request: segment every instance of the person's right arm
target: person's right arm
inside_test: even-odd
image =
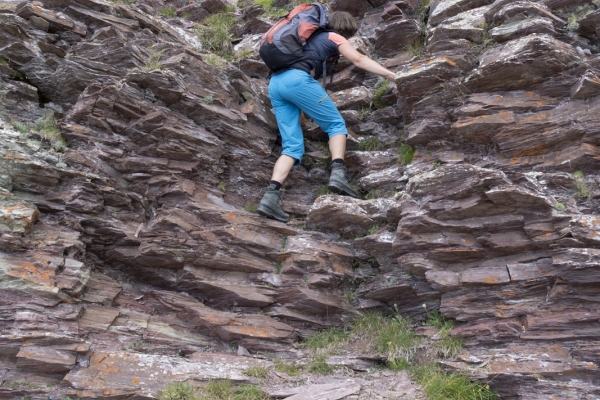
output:
[[[391,81],[394,81],[395,77],[395,73],[387,69],[375,61],[364,55],[355,50],[353,46],[349,43],[345,43],[338,46],[338,48],[340,53],[349,60],[356,66],[362,69],[367,71],[378,75]]]

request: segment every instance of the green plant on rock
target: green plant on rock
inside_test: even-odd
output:
[[[226,60],[219,56],[214,54],[203,54],[202,57],[203,61],[217,68],[222,68],[227,64]]]
[[[422,0],[419,5],[415,11],[415,13],[419,18],[420,21],[423,22],[425,21],[430,8],[431,2],[431,0]]]
[[[189,383],[185,382],[173,382],[163,389],[158,393],[158,400],[201,400],[200,396],[196,390]]]
[[[281,273],[282,263],[279,261],[276,262],[275,272],[278,274],[280,274]]]
[[[253,213],[257,213],[257,205],[255,203],[252,203],[248,204],[243,208],[247,211]]]
[[[277,372],[284,373],[290,376],[299,376],[302,372],[302,367],[295,363],[291,361],[284,361],[276,358],[275,363],[275,369]]]
[[[198,37],[203,47],[203,49],[208,51],[213,52],[222,57],[232,57],[231,29],[236,21],[235,17],[226,13],[217,13],[208,17],[203,21],[203,25],[199,25],[197,28]]]
[[[203,103],[208,104],[212,104],[214,103],[214,99],[213,96],[209,95],[206,95],[202,100]]]
[[[375,87],[375,91],[373,99],[373,104],[375,108],[380,109],[384,108],[388,106],[382,99],[382,97],[387,91],[390,87],[390,81],[386,79],[380,79],[377,83]]]
[[[237,387],[229,380],[214,380],[208,382],[205,386],[200,389],[200,395],[199,400],[268,400],[269,396],[261,390],[256,385],[242,385]]]
[[[41,117],[35,121],[33,128],[36,131],[46,140],[50,142],[51,146],[57,151],[63,150],[67,145],[66,140],[62,136],[57,123],[55,116],[54,111],[49,111]]]
[[[29,388],[33,389],[37,388],[37,386],[28,382],[24,381],[6,381],[1,384],[2,387],[13,388]]]
[[[406,143],[404,143],[399,147],[398,152],[398,161],[400,165],[407,165],[411,163],[413,159],[416,149],[410,145]]]
[[[411,42],[406,48],[409,53],[414,56],[420,56],[424,54],[425,50],[424,39],[418,38]]]
[[[354,303],[353,302],[356,298],[356,294],[354,291],[350,290],[346,290],[344,293],[344,299],[350,304]]]
[[[334,194],[334,193],[329,190],[327,184],[322,184],[324,185],[320,185],[317,190],[317,196],[329,195]]]
[[[566,206],[562,203],[555,203],[554,206],[557,211],[564,211],[566,208]]]
[[[368,116],[372,114],[373,110],[371,108],[367,107],[362,107],[357,110],[358,114],[358,118],[360,121],[364,121]]]
[[[592,199],[595,193],[596,189],[595,185],[591,184],[587,182],[582,171],[575,171],[573,175],[575,179],[576,195],[580,197],[586,198],[588,200]]]
[[[357,147],[359,151],[376,151],[382,147],[382,144],[380,140],[376,137],[371,137],[364,139],[359,142]]]
[[[331,373],[334,371],[334,367],[328,364],[327,360],[330,356],[327,354],[320,354],[313,357],[310,362],[307,366],[307,370],[312,373],[320,375],[326,375]]]
[[[439,366],[432,363],[409,368],[409,372],[416,380],[421,385],[429,400],[446,400],[450,399],[467,400],[493,400],[497,398],[495,394],[490,389],[488,385],[470,381],[466,376],[445,372],[441,370]]]
[[[27,123],[23,123],[16,120],[11,120],[10,122],[13,127],[19,132],[20,132],[20,138],[24,140],[25,139],[26,139],[31,129],[30,125]]]
[[[274,0],[255,0],[253,4],[256,5],[258,5],[266,9],[274,7],[273,6]]]
[[[264,367],[254,366],[255,367],[250,367],[243,371],[245,375],[257,378],[263,379],[267,377],[268,375],[268,369]]]
[[[162,64],[160,60],[164,52],[163,50],[149,49],[150,54],[148,59],[145,65],[141,69],[142,71],[147,72],[151,72],[157,70],[162,70]]]
[[[307,338],[307,340],[302,343],[302,346],[314,351],[318,350],[322,352],[331,353],[336,351],[345,345],[349,336],[349,332],[338,328],[330,328],[330,329],[319,332]]]
[[[175,8],[171,6],[165,6],[160,9],[160,14],[168,18],[172,18],[176,17],[177,13]]]
[[[63,169],[67,168],[67,164],[63,162],[58,162],[55,166],[57,167],[55,168]]]
[[[2,57],[0,57],[0,65],[6,66],[9,67],[9,61]]]
[[[367,230],[366,234],[367,236],[375,234],[379,229],[379,224],[375,224]]]
[[[289,11],[290,10],[286,8],[272,7],[270,8],[265,10],[264,16],[271,19],[279,19],[284,17]]]

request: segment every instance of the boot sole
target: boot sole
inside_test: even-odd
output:
[[[354,198],[358,198],[358,193],[357,195],[354,191],[350,192],[347,190],[343,188],[337,186],[333,186],[330,182],[327,189],[337,194],[349,196]]]
[[[257,210],[258,214],[265,217],[279,221],[284,223],[289,222],[289,217],[286,219],[282,219],[277,217],[273,210],[268,207],[259,206]]]

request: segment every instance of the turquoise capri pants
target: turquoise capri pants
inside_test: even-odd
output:
[[[340,134],[348,135],[345,122],[335,105],[325,90],[311,75],[304,71],[296,69],[292,69],[271,77],[268,89],[269,96],[275,113],[282,140],[283,153],[297,160],[294,165],[299,165],[304,153],[304,139],[300,122],[300,114],[302,110],[327,133],[330,138]]]

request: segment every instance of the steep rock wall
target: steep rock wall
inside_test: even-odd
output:
[[[356,46],[398,72],[395,81],[380,98],[383,108],[372,108],[378,78],[343,62],[330,90],[352,133],[347,161],[354,180],[368,200],[319,194],[328,177],[323,133],[309,121],[305,129],[307,156],[286,182],[285,207],[296,219],[287,225],[263,219],[249,211],[259,199],[280,148],[266,92],[266,74],[253,45],[269,23],[253,6],[237,11],[237,47],[252,50],[247,58],[215,67],[213,56],[200,48],[190,18],[199,20],[232,4],[210,0],[190,5],[172,4],[183,18],[164,19],[155,13],[164,3],[115,4],[97,0],[41,1],[0,6],[0,101],[4,110],[0,146],[0,280],[2,284],[1,352],[3,380],[61,384],[66,393],[95,398],[150,396],[169,380],[205,380],[218,376],[197,365],[211,362],[204,353],[207,348],[227,350],[231,344],[256,352],[293,355],[291,344],[319,329],[341,325],[359,311],[395,308],[418,321],[434,308],[459,322],[453,333],[465,338],[468,353],[445,363],[486,381],[505,398],[542,399],[599,397],[599,248],[600,78],[598,5],[594,2],[435,0],[426,14],[418,1],[337,1],[332,6],[349,11],[362,20]],[[34,122],[50,109],[55,111],[68,148],[56,152],[40,132],[24,139],[8,121]],[[411,163],[399,163],[396,148],[402,142],[417,148]],[[165,370],[165,376],[140,381],[139,363]],[[47,396],[42,389],[19,392],[0,389],[7,396]],[[378,138],[379,151],[360,151],[362,142]],[[569,14],[587,12],[576,27],[568,22]],[[232,368],[227,377],[244,380],[238,369]]]

